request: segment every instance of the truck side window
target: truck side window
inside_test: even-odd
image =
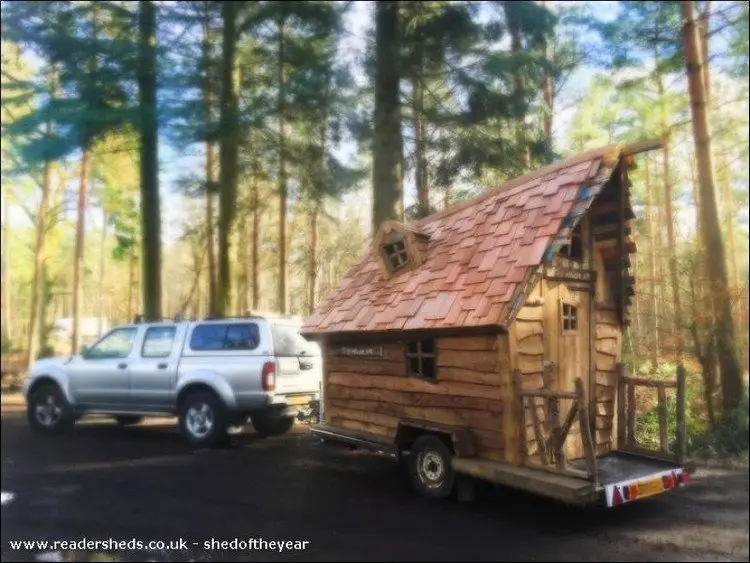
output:
[[[169,356],[171,352],[176,332],[176,327],[149,327],[146,332],[142,349],[142,357],[156,358]]]
[[[243,323],[241,324],[209,324],[197,326],[193,331],[190,342],[190,348],[195,351],[244,350],[242,351],[252,350],[258,347],[260,343],[260,333],[256,323]]]
[[[132,348],[137,331],[137,328],[122,328],[114,330],[104,337],[96,344],[90,348],[86,354],[86,359],[105,359],[124,358],[128,356]]]
[[[258,347],[260,339],[258,327],[256,324],[237,324],[228,326],[225,342],[225,348],[236,350],[252,350]]]

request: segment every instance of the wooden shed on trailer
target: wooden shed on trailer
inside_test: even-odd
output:
[[[622,463],[603,460],[613,452],[635,447],[634,436],[628,437],[624,397],[629,378],[621,372],[622,338],[634,289],[630,258],[636,250],[629,224],[633,217],[628,172],[634,165],[633,152],[656,147],[649,145],[609,146],[557,162],[512,180],[473,199],[408,225],[393,221],[382,223],[364,256],[304,323],[302,335],[320,341],[324,358],[320,424],[312,429],[317,436],[394,452],[411,452],[414,483],[423,493],[441,497],[453,488],[453,471],[444,473],[446,460],[458,472],[543,492],[567,500],[587,499],[602,492],[603,466],[608,464],[622,478]],[[680,462],[664,445],[663,459]]]

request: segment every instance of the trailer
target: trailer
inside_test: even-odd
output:
[[[319,342],[324,356],[319,423],[310,431],[322,440],[367,448],[407,462],[415,488],[426,497],[444,498],[452,494],[465,477],[481,479],[575,504],[601,503],[613,507],[685,486],[693,469],[685,461],[685,376],[682,371],[674,381],[630,376],[622,362],[622,339],[634,290],[631,257],[637,250],[631,235],[630,171],[635,165],[634,153],[659,147],[651,142],[628,146],[612,145],[571,157],[512,180],[477,197],[410,224],[387,220],[381,225],[362,259],[304,322],[302,335]],[[636,390],[639,386],[656,389],[661,438],[659,448],[646,448],[636,440]],[[676,434],[669,436],[667,414],[669,400],[677,401]]]

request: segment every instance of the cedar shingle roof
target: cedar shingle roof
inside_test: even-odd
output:
[[[555,253],[611,175],[620,158],[620,146],[612,145],[557,162],[512,180],[469,201],[456,205],[408,226],[409,232],[420,232],[428,237],[424,262],[420,266],[388,279],[370,249],[306,320],[302,330],[303,334],[400,331],[405,330],[488,326],[507,326],[512,319],[510,305],[530,275],[543,260]]]

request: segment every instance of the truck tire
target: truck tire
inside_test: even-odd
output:
[[[28,400],[27,411],[28,422],[32,431],[42,434],[60,434],[70,429],[75,421],[73,410],[58,386],[54,384],[44,384],[31,393]]]
[[[263,412],[251,415],[251,421],[257,433],[264,437],[280,436],[289,431],[294,426],[294,417],[286,416],[273,412]]]
[[[123,426],[135,425],[140,423],[143,419],[143,416],[127,415],[123,415],[119,416],[115,416],[115,419],[118,425]]]
[[[180,404],[179,413],[179,428],[184,438],[190,446],[197,448],[210,448],[224,441],[226,436],[227,420],[226,410],[220,399],[212,391],[198,390],[188,394]]]
[[[410,449],[409,468],[413,486],[423,497],[438,499],[448,498],[452,493],[455,485],[455,474],[452,464],[453,454],[445,442],[435,435],[423,434],[414,443]]]

